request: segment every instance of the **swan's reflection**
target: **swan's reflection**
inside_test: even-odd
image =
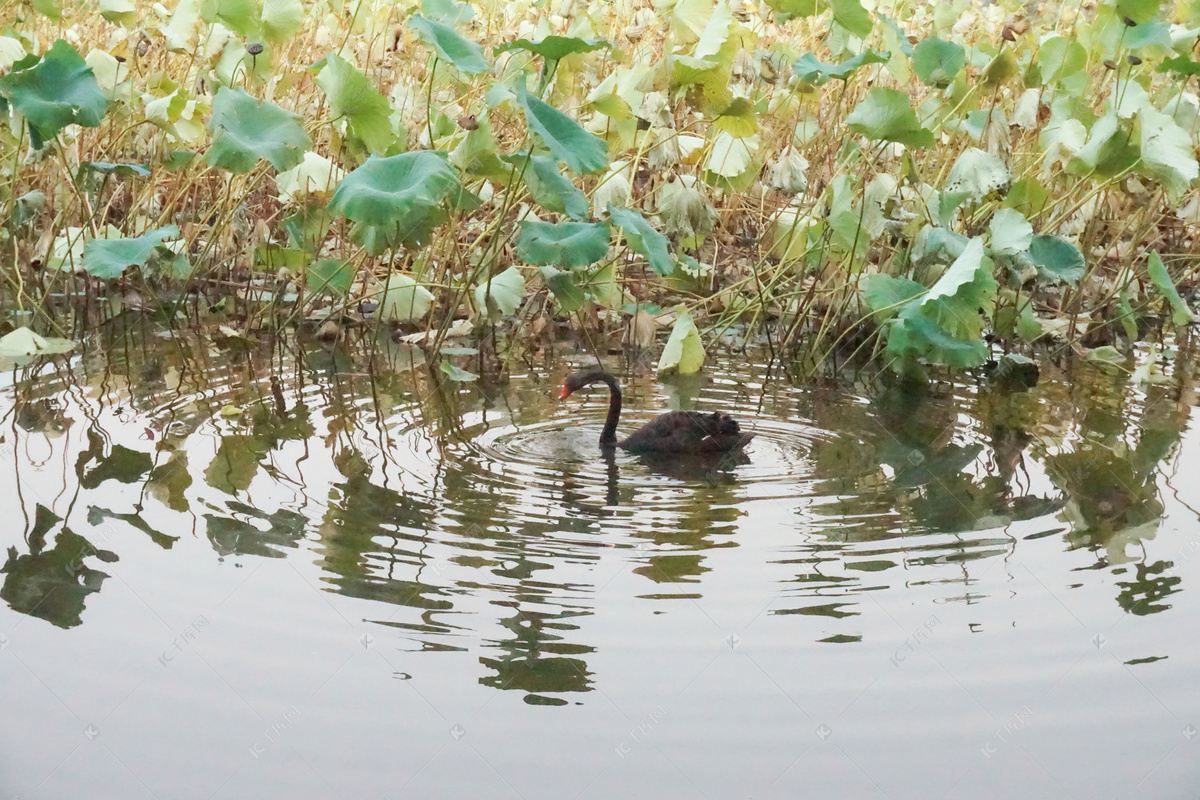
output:
[[[751,458],[744,450],[722,453],[687,454],[643,453],[625,459],[627,470],[635,465],[643,470],[681,482],[718,486],[733,485],[736,481],[734,471],[737,467],[751,463]],[[621,463],[614,448],[597,448],[605,466],[605,497],[603,506],[588,500],[579,477],[579,461],[561,464],[561,475],[563,483],[562,502],[567,508],[595,516],[611,516],[614,508],[621,505]]]

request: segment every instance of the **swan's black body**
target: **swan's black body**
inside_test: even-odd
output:
[[[727,452],[741,449],[753,438],[753,434],[741,432],[738,423],[727,415],[719,412],[709,413],[674,411],[659,416],[637,430],[624,440],[617,441],[616,433],[622,402],[621,392],[616,380],[611,374],[599,371],[572,374],[567,380],[560,395],[561,400],[586,385],[598,382],[606,383],[610,391],[610,407],[599,443],[604,448],[619,447],[637,453],[697,453],[706,454]]]

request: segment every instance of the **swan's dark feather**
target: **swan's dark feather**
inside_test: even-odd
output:
[[[742,448],[753,438],[753,434],[741,432],[738,423],[722,412],[706,413],[683,411],[672,411],[657,417],[620,442],[619,446],[632,452],[682,453],[687,452],[723,452]]]

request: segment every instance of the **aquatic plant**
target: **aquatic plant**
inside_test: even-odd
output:
[[[649,310],[686,308],[677,318],[692,346],[735,329],[747,338],[760,330],[809,370],[823,369],[838,352],[874,353],[896,372],[919,375],[930,367],[975,368],[1009,351],[1031,355],[1159,341],[1194,319],[1187,302],[1195,277],[1200,96],[1189,88],[1199,71],[1200,4],[1119,0],[1031,12],[1016,2],[879,3],[869,10],[858,0],[714,0],[468,3],[426,0],[419,6],[321,0],[180,0],[171,8],[110,0],[84,8],[40,0],[21,8],[0,38],[0,217],[8,302],[57,328],[47,297],[93,295],[236,322],[241,330],[367,315],[444,334],[457,319],[516,330],[547,314],[570,318],[595,337]]]

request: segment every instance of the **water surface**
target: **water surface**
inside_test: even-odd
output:
[[[69,361],[5,366],[0,385],[0,542],[7,551],[0,586],[0,792],[22,798],[705,797],[1194,797],[1200,777],[1200,650],[1194,634],[1200,603],[1200,447],[1189,355],[1182,352],[1165,384],[1141,387],[1120,371],[1084,366],[1050,374],[1029,393],[1002,392],[968,378],[915,390],[860,376],[797,386],[770,370],[765,354],[715,355],[702,378],[664,385],[640,368],[612,360],[627,386],[624,430],[671,406],[727,410],[758,435],[743,457],[706,462],[602,454],[596,445],[604,413],[604,388],[555,401],[563,376],[584,359],[562,354],[497,379],[455,384],[411,346],[283,348],[210,343],[144,331],[95,339]]]

